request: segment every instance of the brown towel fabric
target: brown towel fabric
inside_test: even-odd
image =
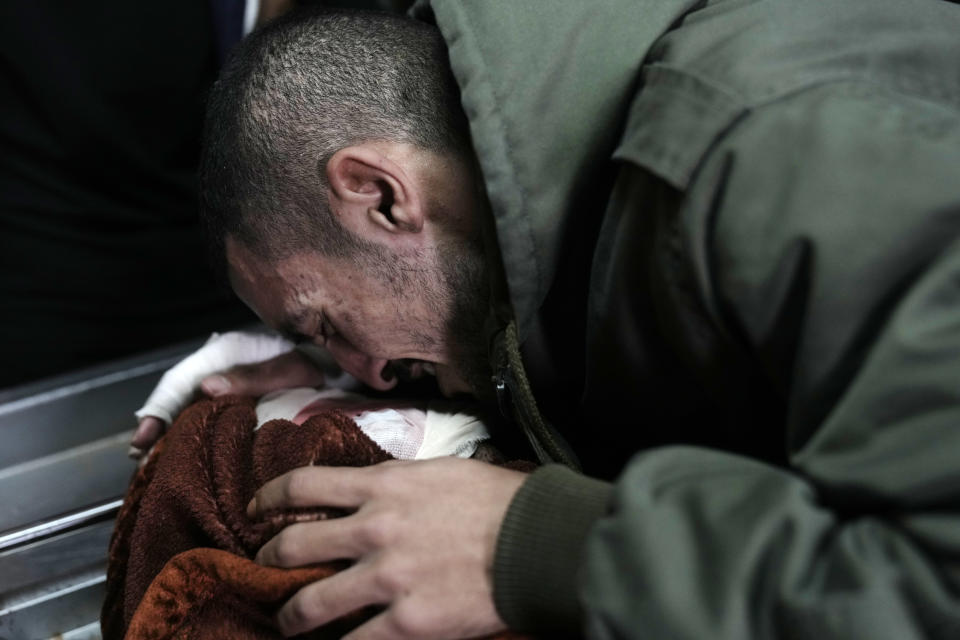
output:
[[[254,401],[248,398],[229,397],[197,402],[184,412],[157,445],[149,460],[135,475],[121,509],[110,546],[106,598],[100,618],[104,639],[142,640],[219,638],[246,639],[280,638],[271,618],[284,601],[305,584],[329,576],[344,567],[345,563],[328,563],[305,569],[288,570],[261,566],[251,561],[259,547],[289,522],[343,516],[337,509],[315,509],[273,514],[266,522],[252,523],[245,517],[245,507],[257,489],[268,480],[303,465],[360,466],[375,464],[391,458],[347,417],[335,411],[314,416],[300,426],[286,420],[271,421],[255,432]],[[374,612],[369,610],[316,631],[310,637],[336,639]]]

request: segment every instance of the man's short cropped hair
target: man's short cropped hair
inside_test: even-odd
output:
[[[209,95],[201,163],[201,217],[216,263],[222,264],[223,242],[229,235],[266,259],[276,259],[307,248],[329,256],[348,258],[371,246],[341,227],[332,216],[327,203],[326,163],[337,150],[358,142],[378,140],[409,143],[437,152],[462,153],[468,148],[468,135],[457,86],[450,72],[444,40],[434,26],[398,15],[379,12],[313,9],[292,12],[253,33],[238,46]]]

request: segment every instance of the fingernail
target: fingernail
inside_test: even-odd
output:
[[[220,375],[216,375],[205,379],[201,384],[201,386],[208,395],[215,396],[222,395],[228,393],[231,387],[231,381],[224,376]]]
[[[256,497],[251,499],[246,508],[246,513],[248,517],[252,519],[256,513]]]
[[[144,452],[141,448],[131,445],[128,450],[127,454],[131,459],[138,460],[143,456]]]

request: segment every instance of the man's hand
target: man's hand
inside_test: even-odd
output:
[[[277,621],[284,635],[302,633],[368,605],[384,605],[386,609],[345,637],[351,640],[473,638],[506,628],[493,606],[491,572],[497,535],[509,504],[527,475],[469,459],[440,458],[423,461],[390,462],[364,468],[302,467],[264,484],[248,507],[248,516],[259,517],[269,510],[325,506],[357,510],[344,518],[290,525],[265,544],[256,557],[259,564],[293,567],[339,559],[357,560],[349,569],[300,589],[279,611]]]

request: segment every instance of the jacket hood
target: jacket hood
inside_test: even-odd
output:
[[[638,83],[640,66],[649,48],[696,0],[517,1],[420,0],[411,12],[415,17],[436,23],[447,43],[451,67],[460,88],[462,104],[469,121],[474,148],[482,171],[495,222],[496,235],[519,336],[522,343],[552,283],[560,256],[560,246],[567,223],[592,186],[605,183],[601,180],[622,131],[628,108]],[[604,201],[607,195],[598,193],[593,201]]]

